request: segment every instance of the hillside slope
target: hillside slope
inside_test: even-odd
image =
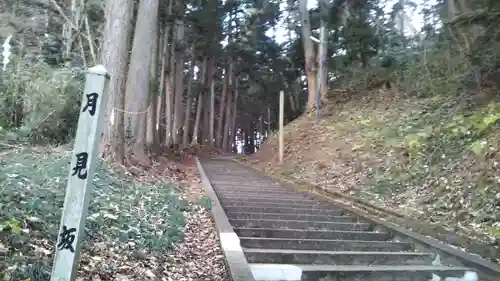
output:
[[[462,233],[479,241],[491,250],[489,258],[497,256],[500,242],[500,166],[499,145],[500,104],[489,98],[485,101],[484,95],[475,97],[481,99],[481,104],[471,107],[469,103],[439,96],[428,98],[403,97],[395,91],[377,90],[367,96],[344,91],[330,92],[334,100],[330,100],[322,112],[323,118],[318,125],[314,119],[304,116],[288,124],[285,128],[285,160],[283,165],[278,164],[277,135],[271,136],[261,150],[247,159],[260,168],[290,179],[300,179],[356,197],[420,220],[436,223],[449,230]]]

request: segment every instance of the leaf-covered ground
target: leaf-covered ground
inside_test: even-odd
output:
[[[342,95],[349,96],[355,93],[330,93],[337,100],[330,101],[322,112],[323,118],[319,124],[307,117],[302,117],[285,126],[285,162],[279,166],[276,135],[271,137],[261,151],[248,159],[260,168],[293,179],[303,180],[357,197],[423,221],[436,224],[454,233],[458,233],[475,240],[485,247],[480,251],[492,260],[500,256],[500,191],[500,105],[494,101],[473,107],[466,107],[453,99],[444,97],[420,98],[403,97],[392,91],[382,91],[371,95],[357,96],[339,102]]]
[[[147,168],[135,167],[131,169],[114,169],[101,162],[94,177],[92,197],[89,209],[78,280],[227,280],[223,260],[216,232],[206,208],[210,205],[203,195],[195,169],[177,166],[166,161],[161,161]],[[70,152],[63,148],[56,149],[42,148],[24,148],[1,152],[0,160],[0,280],[21,281],[49,281],[54,249],[63,204],[69,165]]]

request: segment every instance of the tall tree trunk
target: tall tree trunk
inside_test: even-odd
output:
[[[206,58],[205,58],[202,64],[201,69],[200,83],[201,85],[196,102],[197,102],[197,107],[195,121],[193,129],[192,145],[199,144],[200,126],[200,122],[202,113],[203,103],[204,84],[205,84],[207,72],[207,65],[208,63]]]
[[[299,0],[299,11],[301,20],[302,30],[302,37],[304,49],[305,57],[305,68],[307,76],[308,84],[308,95],[307,110],[306,110],[310,115],[314,110],[316,93],[317,81],[317,67],[314,46],[311,38],[312,34],[311,31],[311,27],[309,17],[309,12],[307,8],[307,0]]]
[[[228,108],[226,109],[229,110],[229,108],[226,104],[226,96],[229,102],[230,99],[227,94],[231,91],[232,86],[233,70],[234,64],[232,58],[229,63],[228,70],[226,74],[221,97],[219,109],[219,117],[217,127],[217,142],[216,146],[220,148],[222,143],[225,138],[224,133],[225,126],[224,125],[224,108]],[[227,123],[228,119],[226,122]]]
[[[318,64],[322,63],[321,64],[320,71],[321,71],[319,85],[316,86],[320,88],[320,98],[326,96],[326,92],[328,91],[328,69],[327,65],[328,57],[328,34],[326,24],[328,20],[329,10],[330,9],[329,4],[329,0],[318,0],[319,7],[320,11],[321,22],[320,33],[320,40],[318,54]],[[399,1],[405,1],[401,0]]]
[[[200,92],[196,101],[197,103],[197,107],[195,121],[193,129],[193,135],[191,145],[199,144],[198,137],[199,139],[199,130],[200,122],[202,111],[203,100],[203,96]]]
[[[255,151],[255,135],[254,126],[254,122],[250,119],[248,122],[248,131],[247,135],[248,141],[248,150],[250,154],[253,154]]]
[[[142,162],[147,161],[145,148],[146,142],[145,138],[146,134],[145,122],[148,104],[149,84],[149,77],[153,43],[156,38],[154,38],[154,30],[157,25],[158,16],[159,0],[144,0],[139,2],[139,7],[131,55],[129,73],[127,79],[126,96],[128,100],[126,104],[130,105],[128,112],[134,114],[130,117],[131,123],[132,135],[134,139],[133,146],[133,151],[138,160]]]
[[[169,70],[166,76],[165,94],[166,112],[166,122],[165,126],[166,136],[166,146],[169,147],[172,145],[173,141],[172,127],[173,115],[173,104],[174,92],[175,58],[175,49],[176,45],[175,40],[173,40],[169,56],[170,61],[169,64]]]
[[[203,116],[202,120],[203,124],[201,131],[202,144],[206,145],[211,145],[212,143],[210,140],[210,93],[210,87],[208,87],[206,92],[205,95],[206,98],[203,99],[204,104],[203,105],[204,110],[203,111]]]
[[[242,125],[241,129],[242,131],[241,135],[242,137],[242,150],[243,154],[246,154],[247,152],[247,130],[246,126]],[[242,124],[244,124],[244,120],[243,119]]]
[[[207,72],[205,88],[206,96],[204,108],[207,108],[204,111],[204,117],[203,119],[204,123],[204,127],[202,131],[204,144],[212,146],[213,144],[213,138],[211,140],[210,135],[213,137],[213,122],[211,117],[215,107],[212,106],[212,101],[210,91],[211,84],[214,79],[215,71],[215,57],[212,56],[209,60],[207,67]]]
[[[234,142],[235,147],[236,145],[236,141],[237,131],[236,124],[237,114],[238,94],[238,80],[236,77],[235,81],[234,90],[234,96],[231,113],[231,130],[232,130],[231,134],[231,138],[229,144],[231,147]]]
[[[325,67],[321,70],[323,71],[322,75],[321,84],[321,91],[320,95],[321,99],[324,99],[326,96],[329,89],[328,80],[329,80],[328,77],[329,74],[328,69],[325,64]]]
[[[229,74],[228,68],[225,68],[223,81],[222,90],[220,97],[219,106],[219,117],[217,120],[217,126],[218,127],[214,128],[215,134],[215,146],[219,148],[221,148],[221,144],[223,136],[222,137],[223,132],[224,108],[226,106],[225,102],[227,94],[229,78],[228,80],[228,72]]]
[[[212,76],[212,78],[210,82],[210,105],[209,134],[209,142],[213,147],[214,145],[214,134],[215,104],[215,80]]]
[[[148,117],[147,124],[147,146],[153,153],[157,153],[157,128],[156,130],[158,99],[158,79],[159,65],[158,60],[160,53],[160,35],[159,31],[160,27],[159,21],[154,32],[154,37],[155,39],[153,43],[151,63],[150,80],[149,78],[150,83],[149,104],[147,116]]]
[[[303,85],[300,77],[297,78],[297,83],[295,83],[294,92],[294,98],[297,110],[300,111],[301,111],[300,102],[299,98],[301,94],[303,89]]]
[[[111,150],[114,154],[114,158],[116,162],[123,164],[125,155],[124,146],[124,116],[126,80],[128,70],[129,52],[132,32],[133,4],[133,0],[110,0],[106,6],[106,21],[101,59],[102,63],[107,69],[110,75],[109,87],[108,89],[109,101],[106,114],[103,137],[101,143],[101,155],[105,156]]]
[[[171,27],[170,23],[167,19],[171,16],[173,4],[174,0],[168,0],[168,7],[165,16],[163,31],[163,36],[161,62],[160,78],[159,91],[159,110],[158,119],[159,143],[165,144],[167,136],[165,127],[166,127],[167,96],[166,93],[166,78],[165,74],[169,67],[170,58],[169,53],[169,39]]]
[[[192,46],[191,49],[191,54],[189,72],[187,82],[187,94],[184,119],[183,131],[182,144],[183,146],[187,146],[189,143],[189,138],[190,128],[189,128],[192,109],[192,102],[193,98],[192,93],[192,84],[194,69],[194,46]]]
[[[174,116],[172,133],[174,146],[178,146],[181,141],[181,137],[182,115],[183,117],[182,111],[183,109],[182,98],[184,91],[184,85],[183,81],[184,73],[184,52],[183,48],[184,44],[184,22],[181,20],[176,20],[176,48],[175,55],[176,59],[175,76],[175,89],[174,112]]]
[[[233,93],[233,80],[234,78],[232,74],[232,70],[230,70],[230,72],[231,76],[228,77],[227,98],[224,127],[223,133],[221,135],[222,147],[223,151],[227,151],[228,142],[229,136],[229,129],[232,122],[231,118],[231,112]],[[232,64],[231,62],[230,69],[232,69]],[[222,120],[222,115],[221,118]]]
[[[162,111],[164,107],[163,102],[164,95],[163,94],[163,82],[164,74],[160,72],[164,71],[163,59],[164,51],[164,38],[165,26],[160,24],[159,32],[158,37],[159,35],[158,43],[159,41],[157,62],[158,66],[157,83],[157,99],[156,103],[157,107],[155,108],[156,112],[155,129],[157,131],[157,135],[158,147],[162,143],[163,139],[163,130],[159,130],[159,127],[161,127],[162,118],[161,117]]]
[[[227,107],[225,113],[225,117],[224,128],[222,138],[222,147],[221,147],[223,151],[227,151],[229,139],[230,139],[229,132],[230,125],[232,120],[230,119],[231,117],[231,107],[232,103],[231,100],[232,96],[231,92],[228,92],[227,103]]]

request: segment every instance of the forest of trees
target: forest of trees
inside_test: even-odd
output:
[[[325,98],[328,89],[343,87],[364,91],[383,84],[398,88],[410,95],[457,95],[468,99],[472,90],[495,82],[500,36],[498,29],[500,3],[492,0],[477,1],[451,0],[422,1],[344,0],[319,0],[317,8],[308,10],[308,0],[288,1],[264,0],[252,1],[218,0],[192,1],[170,0],[1,0],[0,5],[0,38],[4,44],[0,105],[0,137],[8,143],[26,142],[60,144],[71,140],[74,135],[82,87],[84,69],[96,64],[104,64],[111,76],[109,91],[110,98],[101,150],[104,156],[119,163],[131,155],[144,162],[162,147],[177,149],[194,145],[204,145],[227,151],[233,149],[236,132],[243,132],[251,151],[256,133],[269,133],[276,125],[279,91],[284,90],[286,97],[286,121],[314,111],[317,86],[322,85],[321,96]],[[424,16],[423,28],[413,26],[409,15],[417,10]],[[318,82],[320,46],[326,51],[326,65]],[[326,40],[323,45],[316,43],[310,36],[319,37],[320,26],[325,26]]]

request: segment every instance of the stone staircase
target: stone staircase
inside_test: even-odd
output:
[[[460,266],[436,264],[436,253],[428,251],[417,251],[414,243],[388,231],[362,218],[348,214],[340,207],[316,200],[310,193],[294,191],[268,178],[260,176],[254,171],[225,157],[208,159],[200,161],[204,171],[234,231],[239,239],[239,243],[252,272],[253,278],[260,281],[283,280],[297,280],[374,281],[478,281],[477,277],[471,280],[464,280],[465,274],[476,276],[474,270]]]

